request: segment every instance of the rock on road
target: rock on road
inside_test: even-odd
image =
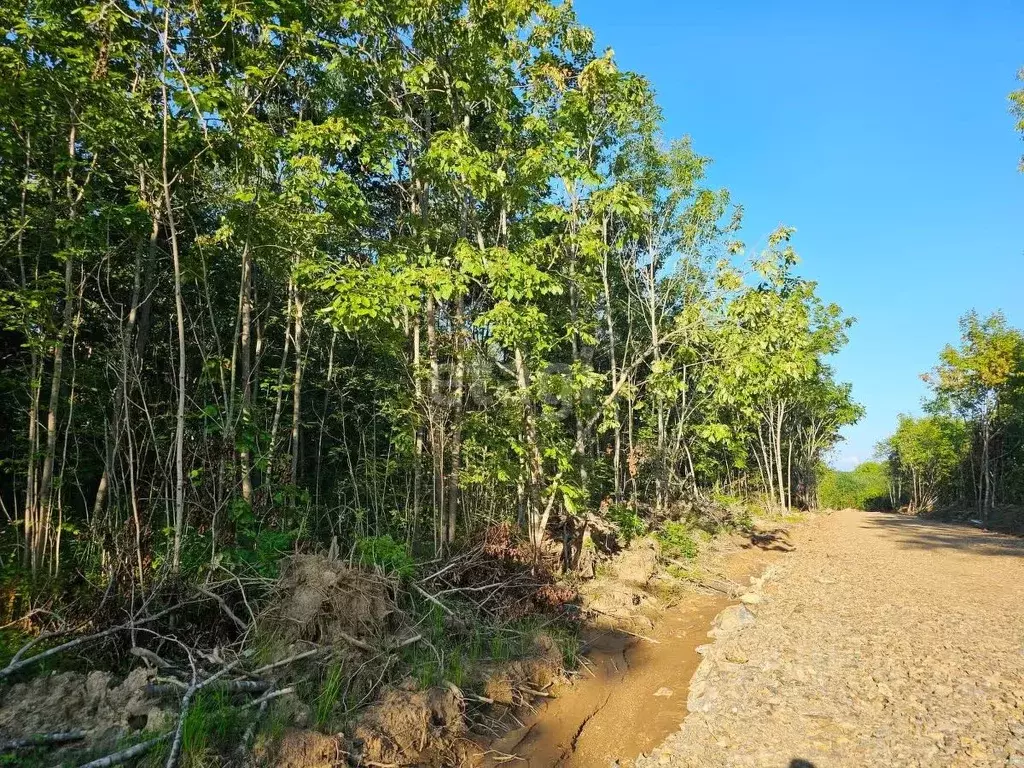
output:
[[[1024,539],[895,515],[848,510],[821,517],[797,530],[797,551],[781,560],[759,603],[750,607],[756,618],[751,624],[722,633],[704,650],[704,659],[691,684],[688,715],[681,728],[637,766],[747,766],[788,768],[874,766],[1024,766]]]

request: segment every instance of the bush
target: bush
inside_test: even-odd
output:
[[[699,551],[699,546],[690,528],[683,522],[668,521],[655,536],[661,546],[662,552],[666,557],[677,559],[681,558],[692,559],[696,557]]]
[[[415,562],[404,543],[396,542],[390,535],[366,537],[356,540],[356,553],[358,561],[361,565],[378,568],[388,573],[394,574],[402,578],[409,578],[415,574]]]
[[[647,530],[647,526],[644,520],[638,515],[636,511],[623,504],[611,504],[608,508],[607,517],[616,527],[619,534],[627,546],[635,538],[643,536]]]

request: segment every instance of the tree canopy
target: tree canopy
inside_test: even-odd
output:
[[[388,534],[412,548],[442,553],[488,524],[506,520],[537,545],[552,535],[570,540],[576,522],[617,504],[654,517],[725,488],[783,506],[812,504],[818,462],[860,412],[826,361],[844,342],[849,319],[797,273],[792,229],[781,228],[756,250],[738,241],[742,209],[704,179],[708,164],[687,139],[667,140],[653,91],[642,76],[620,69],[611,50],[598,52],[568,2],[328,2],[71,5],[58,0],[3,2],[0,50],[0,165],[2,377],[4,546],[36,573],[69,569],[149,583],[161,568],[191,571],[236,562],[255,566],[298,539],[325,542]]]

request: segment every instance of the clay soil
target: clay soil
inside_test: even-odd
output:
[[[535,712],[521,717],[523,725],[488,745],[490,749],[488,766],[515,765],[530,768],[584,768],[633,765],[636,758],[653,749],[678,728],[687,713],[688,684],[702,659],[696,648],[708,642],[707,633],[718,613],[735,601],[711,590],[685,591],[676,596],[651,624],[631,624],[636,630],[596,629],[585,636],[586,662],[574,684],[555,687],[556,698],[541,702]],[[791,548],[778,536],[766,536],[755,543],[739,536],[719,542],[703,564],[703,568],[735,582],[747,585],[751,574],[759,574]],[[509,754],[519,759],[509,762]]]

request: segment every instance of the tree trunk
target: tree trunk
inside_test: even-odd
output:
[[[453,390],[451,396],[452,406],[451,429],[450,466],[447,497],[448,515],[446,534],[446,543],[450,546],[455,542],[457,519],[460,506],[460,490],[459,485],[461,465],[462,427],[465,368],[465,353],[463,340],[464,328],[464,299],[460,296],[456,301],[453,340],[454,372]]]
[[[428,293],[426,304],[427,344],[430,375],[428,389],[428,404],[427,417],[429,441],[433,466],[433,509],[435,548],[439,552],[443,550],[446,539],[444,531],[445,523],[445,502],[443,429],[439,422],[440,390],[440,373],[437,344],[437,312],[435,299],[432,293]]]
[[[293,487],[297,486],[299,477],[299,469],[301,434],[301,414],[302,392],[303,360],[302,335],[303,331],[303,300],[300,289],[293,283],[294,287],[293,304],[294,312],[293,335],[293,342],[295,357],[293,384],[291,441],[291,453],[290,482]]]
[[[523,433],[526,445],[527,467],[528,471],[526,492],[527,504],[528,534],[532,543],[536,546],[542,545],[545,532],[542,527],[542,512],[540,500],[540,489],[542,481],[542,459],[538,441],[538,436],[535,413],[530,391],[530,376],[521,349],[517,347],[514,353],[518,387],[523,409]]]
[[[774,442],[775,462],[779,494],[779,502],[783,509],[787,508],[786,491],[784,480],[784,471],[782,453],[781,447],[782,443],[782,428],[784,419],[785,407],[785,400],[780,400],[777,412],[777,420],[775,424]]]
[[[172,567],[174,572],[179,571],[182,539],[184,528],[184,487],[185,483],[184,450],[186,359],[186,350],[181,266],[179,248],[167,161],[169,144],[169,106],[166,79],[166,53],[162,70],[162,153],[161,162],[163,194],[171,251],[174,278],[175,312],[178,348],[177,383],[177,405],[175,417],[175,440],[174,459],[175,463],[174,520]],[[169,8],[165,8],[163,37],[165,46],[169,46]]]
[[[250,421],[251,399],[251,357],[252,267],[249,243],[247,239],[241,253],[241,317],[240,340],[240,374],[242,394],[241,423],[242,433],[239,454],[239,464],[241,476],[241,493],[245,503],[252,503],[251,459],[248,444],[250,437],[248,427]]]

